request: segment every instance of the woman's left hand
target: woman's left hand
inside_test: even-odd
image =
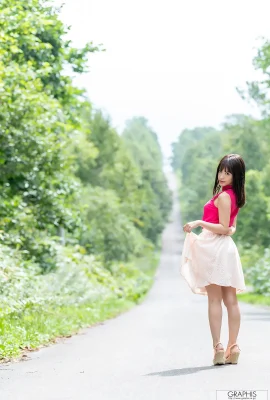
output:
[[[196,220],[196,221],[189,222],[183,226],[183,228],[184,232],[188,232],[189,233],[194,229],[200,226],[200,220]]]
[[[236,229],[234,226],[231,226],[229,229],[228,234],[227,235],[231,236],[235,233]]]

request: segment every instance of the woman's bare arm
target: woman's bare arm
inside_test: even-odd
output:
[[[236,231],[237,219],[237,215],[234,220],[233,224],[230,228],[228,235],[232,236]]]
[[[218,198],[217,199],[217,204],[219,216],[219,222],[218,224],[208,223],[210,222],[200,221],[199,227],[200,226],[209,230],[214,233],[218,234],[225,235],[229,234],[230,230],[229,226],[230,220],[231,205],[231,201],[230,197],[227,193],[223,192],[225,193],[220,194]]]

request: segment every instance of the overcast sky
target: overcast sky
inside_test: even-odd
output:
[[[235,90],[235,86],[244,87],[247,80],[254,80],[258,76],[251,63],[256,47],[260,42],[256,39],[260,36],[270,37],[270,0],[116,0],[66,0],[61,15],[64,22],[72,26],[70,37],[76,46],[81,46],[87,41],[92,41],[96,44],[103,43],[106,52],[92,54],[89,59],[90,73],[79,78],[78,84],[85,87],[93,104],[103,109],[110,115],[114,126],[121,132],[127,119],[140,115],[145,116],[158,135],[165,155],[170,155],[170,146],[183,129],[198,126],[219,126],[226,115],[234,113],[254,113],[258,112],[241,99]]]

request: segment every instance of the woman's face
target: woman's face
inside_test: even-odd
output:
[[[223,187],[227,185],[231,185],[233,180],[233,178],[232,174],[224,169],[218,173],[219,186]]]

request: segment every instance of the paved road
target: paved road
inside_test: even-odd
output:
[[[269,309],[241,303],[242,317],[242,325],[239,340],[242,351],[238,365],[212,366],[212,345],[207,318],[207,297],[192,294],[186,284],[180,276],[179,269],[183,236],[181,228],[178,204],[176,197],[171,220],[164,232],[162,257],[153,287],[143,303],[118,317],[87,330],[61,343],[30,354],[31,360],[0,367],[0,400],[183,400],[216,400],[216,390],[244,389],[249,390],[268,389],[270,399],[270,365],[269,361],[270,315]],[[226,345],[227,329],[225,325],[221,337]],[[224,309],[224,325],[228,320]]]

